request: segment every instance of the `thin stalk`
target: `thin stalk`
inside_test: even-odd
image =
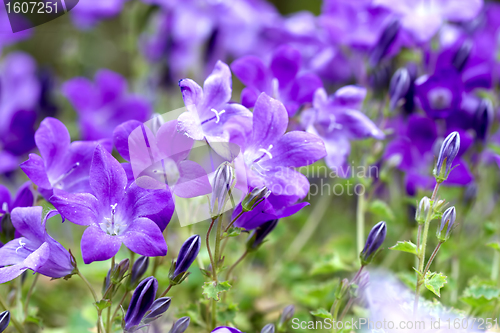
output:
[[[215,266],[214,261],[210,247],[210,234],[213,228],[215,221],[215,220],[213,217],[212,220],[206,235],[206,243],[207,249],[209,256],[212,268],[212,274],[215,275]]]
[[[77,274],[83,281],[91,292],[94,299],[95,303],[98,303],[99,302],[97,294],[92,286],[89,282],[81,273],[77,268]],[[98,333],[101,333],[102,331],[101,327],[102,323],[102,311],[100,310],[98,310],[98,314],[97,325]]]
[[[121,307],[121,306],[125,300],[128,295],[129,291],[126,291],[123,296],[122,298],[115,309],[114,313],[113,313],[111,321],[115,321],[114,320],[118,312]]]
[[[243,261],[246,256],[247,256],[248,252],[247,249],[240,258],[231,266],[226,275],[226,280],[229,280],[230,277],[232,272],[237,265],[242,261]]]
[[[219,218],[219,220],[217,224],[216,237],[215,252],[214,263],[215,261],[214,274],[213,278],[215,282],[218,282],[217,271],[218,266],[220,261],[220,244],[221,240],[222,222],[222,218]]]
[[[13,315],[11,315],[10,320],[13,324],[17,331],[21,333],[24,333],[25,331],[23,327],[17,320]],[[0,295],[0,304],[4,309],[5,311],[9,310],[7,305],[4,299]]]
[[[160,296],[161,297],[167,296],[166,295],[170,290],[173,286],[174,285],[170,284],[169,285],[166,289]]]
[[[431,206],[428,214],[425,221],[424,226],[423,234],[421,242],[422,242],[421,248],[418,248],[418,255],[419,267],[418,272],[423,273],[425,260],[425,256],[427,241],[428,233],[432,215],[435,201],[437,196],[437,194],[440,184],[441,183],[437,182],[434,188],[431,199]],[[416,316],[418,308],[418,304],[420,292],[421,285],[424,277],[418,274],[417,275],[417,280],[415,296],[414,303],[414,316]]]
[[[106,332],[111,332],[111,326],[110,328],[111,318],[111,314],[112,300],[113,294],[112,290],[114,289],[114,284],[112,283],[110,283],[110,285],[105,292],[104,296],[103,294],[103,299],[105,299],[108,293],[111,292],[110,298],[109,299],[110,305],[107,309],[106,329]],[[111,270],[114,268],[115,264],[115,256],[113,256],[111,260]]]
[[[339,321],[342,321],[345,316],[350,308],[354,302],[356,298],[350,297],[346,305],[343,310],[339,319]]]
[[[229,229],[236,221],[238,219],[242,216],[244,212],[242,210],[228,225],[225,229],[224,232],[227,232]]]
[[[440,241],[434,250],[429,259],[422,275],[423,275],[424,278],[429,269],[440,248],[443,243],[443,242]]]
[[[357,253],[361,253],[363,249],[364,245],[364,233],[365,221],[364,217],[365,213],[365,198],[364,193],[359,195],[358,196],[358,200],[356,214],[357,237]]]
[[[214,299],[212,299],[212,305],[211,322],[212,330],[216,328],[216,319],[217,307],[216,300]]]
[[[28,312],[29,304],[31,296],[33,293],[39,277],[39,273],[35,273],[34,279],[29,290],[25,300],[24,309],[25,319],[28,315]]]

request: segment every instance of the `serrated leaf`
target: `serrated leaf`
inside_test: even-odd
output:
[[[440,290],[447,282],[447,276],[443,275],[442,273],[432,272],[427,272],[425,276],[424,283],[425,287],[439,297],[440,297]]]
[[[411,253],[417,255],[417,246],[410,241],[403,241],[405,242],[398,241],[397,244],[389,248],[390,250],[394,250],[399,251]]]
[[[243,228],[232,227],[227,231],[229,232],[225,232],[222,236],[222,238],[235,237],[240,235],[243,229]]]
[[[95,302],[95,307],[96,305],[97,309],[102,311],[103,310],[111,306],[111,305],[110,301],[106,299],[103,299],[96,303]]]
[[[221,300],[220,299],[219,296],[220,293],[227,291],[231,288],[231,285],[226,281],[222,282],[205,282],[203,288],[203,295],[204,295],[209,299],[213,299],[217,301]]]
[[[479,307],[487,304],[492,301],[500,298],[500,289],[495,286],[484,284],[479,285],[474,285],[470,286],[465,289],[462,297],[461,298],[462,301],[474,307]]]
[[[489,243],[486,245],[498,251],[500,251],[500,243],[499,243],[491,242],[493,243]]]
[[[375,200],[370,204],[369,209],[369,211],[374,214],[378,215],[385,218],[389,220],[393,220],[394,218],[394,214],[392,210],[388,205],[388,204],[381,200]]]
[[[311,314],[317,317],[322,318],[328,319],[332,319],[332,316],[330,312],[323,308],[320,308],[314,311],[310,311]]]

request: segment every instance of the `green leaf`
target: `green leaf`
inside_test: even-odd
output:
[[[472,285],[466,288],[461,298],[462,301],[474,307],[480,307],[485,305],[489,303],[494,300],[500,299],[500,290],[498,287],[486,284],[482,284],[478,285]]]
[[[394,250],[399,251],[411,253],[417,255],[417,246],[410,241],[403,241],[405,242],[398,241],[397,244],[389,248],[390,250]]]
[[[219,323],[223,323],[225,324],[230,323],[234,323],[234,320],[238,312],[238,305],[233,303],[229,303],[231,304],[218,304],[217,317]]]
[[[332,274],[341,271],[352,271],[353,267],[344,262],[339,255],[335,254],[334,255],[330,255],[319,260],[315,262],[311,270],[311,275]]]
[[[447,276],[446,276],[441,273],[431,272],[427,272],[424,281],[425,287],[439,297],[440,297],[440,290],[447,282]]]
[[[310,311],[311,314],[317,317],[322,318],[328,319],[332,319],[332,316],[330,312],[323,308],[320,308],[315,311]]]
[[[491,242],[493,243],[489,243],[486,245],[498,251],[500,251],[500,243],[499,243]]]
[[[243,228],[232,227],[227,231],[229,232],[225,232],[222,236],[222,238],[235,237],[240,235],[243,229]]]
[[[389,220],[394,220],[394,214],[392,210],[388,205],[388,204],[381,200],[375,200],[370,204],[369,209],[369,211],[374,214],[382,217]]]
[[[231,285],[226,281],[222,282],[218,282],[220,283],[212,282],[205,282],[203,288],[203,295],[204,295],[209,299],[213,299],[217,301],[221,300],[220,299],[219,296],[220,293],[228,291],[231,287]]]
[[[106,299],[103,299],[96,303],[95,302],[95,307],[96,305],[97,309],[102,311],[103,310],[111,306],[111,305],[110,301]]]

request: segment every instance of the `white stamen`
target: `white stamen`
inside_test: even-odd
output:
[[[270,151],[273,147],[272,143],[268,148],[269,149],[265,149],[261,148],[257,151],[262,152],[265,154],[271,159],[273,158],[272,153],[271,155]]]
[[[3,210],[1,211],[8,212],[8,206],[7,202],[3,202],[2,207],[1,209]]]
[[[21,238],[20,240],[19,238],[19,245],[21,245],[17,248],[16,249],[16,253],[18,253],[18,250],[24,248],[24,247],[26,244],[27,243],[23,243]]]
[[[328,129],[328,132],[330,132],[334,130],[335,129],[339,129],[339,130],[343,128],[343,126],[342,125],[337,123],[334,115],[330,115],[330,121]]]
[[[217,118],[216,121],[216,123],[219,123],[220,119],[220,115],[221,115],[226,112],[224,111],[226,110],[223,110],[219,112],[216,109],[212,108],[211,111],[214,112]]]

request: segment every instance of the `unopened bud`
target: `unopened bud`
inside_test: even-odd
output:
[[[285,307],[282,314],[280,318],[280,326],[283,327],[286,323],[292,319],[295,312],[295,307],[294,305],[290,305],[286,307]]]
[[[158,286],[157,280],[153,277],[149,277],[145,279],[138,285],[133,294],[128,308],[126,314],[124,318],[124,332],[134,332],[136,331],[144,316],[151,307],[154,301]]]
[[[426,196],[421,199],[421,200],[416,211],[415,218],[418,224],[424,224],[430,212],[430,205],[431,207],[430,199]]]
[[[2,332],[7,329],[8,326],[10,322],[10,313],[9,311],[5,311],[1,313],[0,314],[0,332]]]
[[[470,55],[472,48],[472,42],[469,40],[465,40],[455,54],[452,61],[453,66],[460,72],[463,70],[470,56]]]
[[[446,180],[450,172],[451,172],[452,164],[459,151],[460,147],[460,138],[459,133],[455,131],[451,133],[446,137],[441,146],[436,166],[433,172],[437,182],[441,183]]]
[[[391,79],[389,88],[390,102],[390,109],[391,111],[395,109],[399,101],[405,97],[409,89],[411,84],[411,80],[410,75],[407,69],[403,67],[397,70]]]
[[[223,211],[225,204],[228,199],[230,195],[231,190],[235,183],[235,178],[233,168],[230,163],[224,162],[219,166],[215,172],[215,175],[213,183],[211,201],[211,213],[214,218],[220,215]]]
[[[438,230],[436,235],[438,239],[442,242],[448,240],[454,227],[454,225],[456,218],[456,212],[455,207],[449,207],[443,214],[441,219],[441,223]]]
[[[271,191],[264,186],[262,187],[254,188],[251,192],[246,195],[242,202],[242,210],[245,212],[251,211],[259,204],[271,194]]]
[[[387,52],[387,51],[396,37],[400,27],[400,24],[398,20],[394,19],[385,27],[380,36],[376,45],[372,51],[370,55],[370,65],[373,66],[377,65]]]
[[[132,290],[136,288],[145,272],[147,271],[149,264],[149,257],[143,256],[142,255],[139,259],[134,262],[131,273],[127,282],[127,288],[128,290]]]
[[[169,277],[171,285],[176,285],[181,283],[189,274],[187,271],[196,258],[200,250],[201,244],[201,237],[198,235],[194,235],[187,239],[181,247],[177,260],[173,261],[172,265],[170,269]]]
[[[482,99],[479,104],[476,110],[474,121],[474,127],[476,134],[476,138],[481,141],[485,141],[490,126],[493,118],[493,106],[490,100],[486,99]]]
[[[116,264],[115,264],[114,268],[110,270],[110,275],[111,281],[114,285],[120,283],[129,268],[129,259],[125,259]]]
[[[187,329],[190,323],[190,317],[186,317],[188,316],[180,318],[176,321],[169,332],[170,333],[184,333]]]
[[[168,297],[163,297],[155,300],[151,306],[150,311],[144,318],[144,323],[147,324],[157,319],[163,315],[168,309],[170,307],[171,299]]]
[[[252,231],[247,241],[247,251],[253,251],[257,250],[264,241],[267,236],[274,230],[278,223],[278,219],[277,219],[266,222]]]
[[[275,333],[275,325],[273,324],[267,324],[267,325],[263,327],[260,333]]]
[[[372,228],[369,234],[364,248],[360,254],[361,263],[363,266],[369,264],[378,251],[385,239],[387,231],[386,223],[383,221],[381,221]]]

